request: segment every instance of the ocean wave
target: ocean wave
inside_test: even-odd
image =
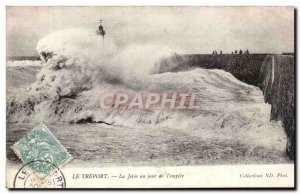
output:
[[[220,70],[196,69],[189,71],[173,73],[172,72],[160,73],[161,65],[174,65],[171,60],[166,63],[167,59],[173,56],[175,52],[166,46],[149,44],[143,45],[132,44],[118,49],[113,40],[96,36],[93,32],[79,29],[72,29],[52,33],[39,41],[37,49],[42,61],[42,68],[36,76],[36,81],[28,86],[24,92],[17,92],[7,99],[7,122],[35,122],[42,121],[55,123],[59,122],[70,123],[78,123],[87,122],[104,123],[115,126],[138,127],[148,126],[157,127],[165,127],[185,130],[208,137],[213,137],[215,133],[222,133],[224,137],[256,130],[272,130],[283,131],[280,125],[270,123],[270,105],[265,103],[260,88],[243,83],[227,72]],[[105,91],[127,91],[139,93],[162,92],[176,93],[181,92],[198,94],[200,101],[200,109],[192,111],[179,111],[160,109],[147,110],[141,109],[126,109],[128,108],[103,110],[97,108],[99,97]],[[27,66],[38,62],[30,61]]]

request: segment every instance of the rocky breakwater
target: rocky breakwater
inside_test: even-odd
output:
[[[287,141],[286,152],[290,159],[294,159],[295,155],[295,65],[294,56],[282,55],[267,55],[262,65],[258,82],[258,86],[262,89],[264,96],[266,102],[272,104],[271,113],[271,120],[277,120],[281,121],[287,135],[288,140]]]

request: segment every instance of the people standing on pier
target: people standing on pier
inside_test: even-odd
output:
[[[217,54],[217,51],[215,49],[212,54],[215,55],[213,54]]]
[[[249,50],[247,48],[247,50],[243,52],[241,48],[239,51],[237,50],[231,52],[231,54],[250,54]],[[217,50],[213,50],[212,54],[215,55],[217,55],[217,53],[218,55]],[[223,51],[221,50],[220,49],[219,54],[223,54]],[[228,52],[227,54],[229,54]]]

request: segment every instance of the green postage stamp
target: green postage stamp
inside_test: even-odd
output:
[[[72,157],[67,151],[59,142],[44,124],[42,122],[38,125],[12,146],[12,148],[18,156],[25,164],[29,164],[35,161],[39,161],[38,165],[30,165],[33,171],[41,175],[47,175],[51,173],[52,169],[46,164],[51,164],[57,167],[60,167],[67,163]]]

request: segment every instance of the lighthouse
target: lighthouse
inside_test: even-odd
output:
[[[100,19],[99,22],[100,20],[100,24],[97,31],[96,30],[97,35],[101,35],[103,38],[104,40],[105,32],[104,27],[102,25],[102,21],[104,20]]]

